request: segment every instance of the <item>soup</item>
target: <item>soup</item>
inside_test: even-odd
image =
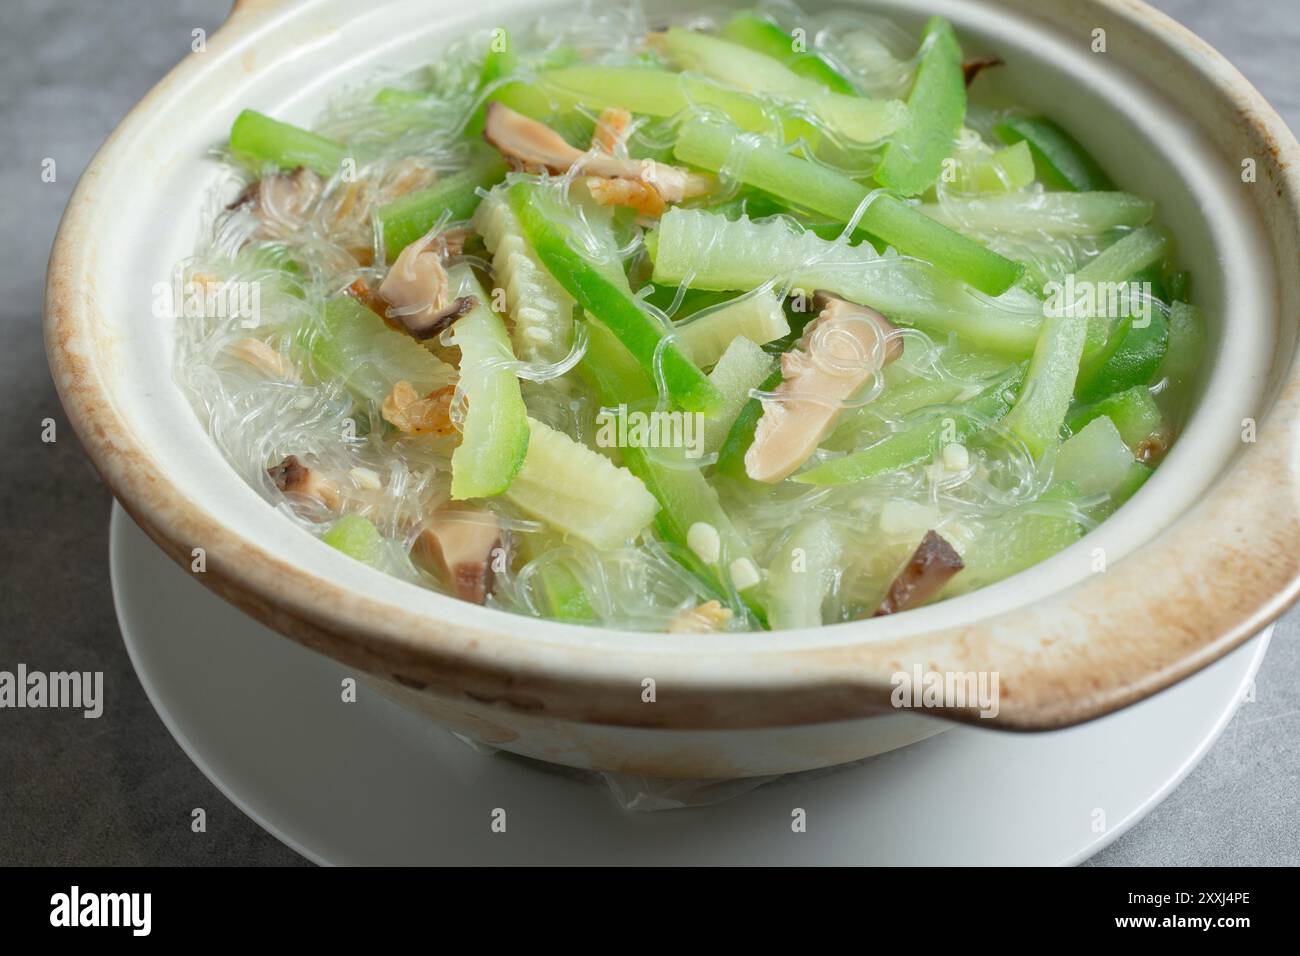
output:
[[[982,101],[980,74],[1004,68],[994,57],[967,58],[950,24],[933,17],[918,37],[860,11],[811,18],[787,6],[651,24],[637,8],[554,17],[459,38],[417,72],[343,92],[309,131],[247,109],[235,119],[223,157],[232,177],[201,250],[179,267],[177,377],[230,462],[284,517],[360,562],[472,603],[578,624],[690,633],[811,627],[901,612],[1003,580],[1073,544],[1137,492],[1175,439],[1202,347],[1203,322],[1151,201],[1120,190],[1079,143],[1053,119]]]

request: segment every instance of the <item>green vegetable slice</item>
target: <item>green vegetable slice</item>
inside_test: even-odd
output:
[[[478,84],[480,91],[487,90],[517,70],[519,60],[506,28],[499,27],[494,29],[479,73]],[[465,135],[472,137],[481,135],[485,124],[486,110],[486,102],[482,102],[476,109],[466,124]]]
[[[720,502],[717,492],[698,468],[683,460],[680,450],[625,447],[619,449],[626,467],[641,479],[660,505],[654,524],[661,538],[671,546],[670,555],[695,575],[725,605],[739,615],[748,615],[765,627],[766,617],[763,607],[747,595],[738,596],[730,585],[731,565],[735,561],[753,561],[750,549]],[[653,400],[655,391],[642,367],[609,329],[597,324],[590,325],[588,347],[577,369],[607,407],[621,404],[640,409]],[[688,537],[691,526],[697,523],[710,524],[718,533],[721,544],[721,560],[708,565],[689,548]]]
[[[962,552],[965,569],[953,579],[940,595],[946,597],[969,592],[1005,579],[1056,554],[1081,539],[1082,531],[1076,517],[1064,508],[1055,513],[1044,508],[1044,504],[1077,496],[1078,491],[1067,483],[1060,483],[1049,489],[1036,502],[1022,506],[986,523],[977,534],[974,541]]]
[[[1198,308],[1185,302],[1176,302],[1172,304],[1168,321],[1168,345],[1165,357],[1159,373],[1175,385],[1185,385],[1191,381],[1200,363],[1204,350],[1205,333],[1203,316]]]
[[[897,324],[914,325],[943,336],[953,332],[969,348],[1023,358],[1033,352],[1042,323],[1042,302],[1026,290],[1014,289],[992,302],[971,294],[967,287],[921,262],[903,257],[881,257],[868,245],[851,246],[822,239],[810,231],[802,231],[781,220],[754,222],[744,218],[733,220],[706,211],[671,208],[661,219],[659,229],[646,235],[646,245],[654,261],[654,282],[667,286],[688,280],[695,289],[751,290],[777,276],[806,291],[825,289],[878,310]]]
[[[538,421],[528,419],[530,436],[526,459],[518,474],[503,496],[529,515],[544,521],[556,530],[573,536],[600,550],[610,550],[623,546],[642,532],[653,520],[658,504],[642,482],[625,468],[618,467],[602,455]]]
[[[667,119],[705,109],[720,112],[739,128],[754,132],[779,132],[786,142],[802,139],[821,154],[823,138],[818,128],[789,109],[773,109],[772,104],[701,76],[645,67],[576,66],[540,73],[534,85],[511,83],[493,95],[522,114],[554,123],[554,118],[572,116],[579,106],[597,111],[616,106],[633,113]]]
[[[442,177],[431,186],[411,193],[378,208],[377,215],[381,224],[387,258],[394,259],[409,244],[427,233],[446,212],[452,222],[467,219],[475,212],[480,200],[477,190],[489,188],[504,179],[507,167],[497,151],[480,144],[469,164],[462,170]]]
[[[1124,484],[1135,461],[1132,452],[1111,419],[1103,415],[1094,419],[1061,445],[1056,459],[1054,477],[1074,484],[1085,495],[1110,493]]]
[[[1095,402],[1109,394],[1129,388],[1148,384],[1156,378],[1168,348],[1168,321],[1162,312],[1154,311],[1140,326],[1138,320],[1123,320],[1127,327],[1118,346],[1101,367],[1080,374],[1076,390],[1077,399],[1084,402]]]
[[[1132,228],[1146,224],[1154,213],[1154,202],[1120,191],[1076,193],[1012,193],[979,198],[950,198],[939,204],[928,204],[921,207],[926,214],[957,231],[973,227],[982,232],[1058,236],[1095,236],[1117,228]]]
[[[489,300],[468,266],[462,265],[449,270],[449,282],[459,287],[458,294],[472,296],[479,303],[452,326],[452,342],[461,350],[460,387],[466,399],[462,438],[452,455],[451,497],[458,500],[495,496],[505,491],[523,466],[529,443],[529,425],[518,378],[510,364],[515,360],[503,320],[489,306]]]
[[[547,616],[556,620],[571,623],[594,623],[597,617],[589,596],[576,575],[571,569],[552,560],[539,565],[536,578]]]
[[[1011,406],[1011,398],[1022,374],[1017,370],[1013,375],[988,387],[966,403],[930,414],[868,447],[791,477],[794,482],[818,485],[842,485],[890,473],[931,459],[947,440],[961,441],[983,429],[981,418],[996,421],[1004,418]],[[974,415],[958,414],[962,409]]]
[[[733,126],[698,117],[682,125],[675,151],[679,159],[714,172],[726,170],[742,182],[773,194],[794,205],[848,224],[870,192],[865,186],[824,166],[795,157],[781,147],[754,136],[741,136]],[[943,226],[913,207],[889,195],[876,194],[858,221],[858,231],[874,236],[906,255],[921,258],[991,296],[1003,293],[1023,275],[1024,267]]]
[[[1095,419],[1104,416],[1111,420],[1130,449],[1136,449],[1139,443],[1162,429],[1164,417],[1147,387],[1135,386],[1106,397],[1094,404],[1079,406],[1068,415],[1067,424],[1072,433],[1077,433]]]
[[[713,367],[727,348],[740,336],[759,346],[786,337],[790,332],[788,321],[780,303],[771,292],[761,292],[723,306],[703,315],[675,325],[673,330],[685,352],[701,368]]]
[[[878,101],[859,96],[832,92],[819,82],[799,75],[771,57],[720,38],[674,26],[663,35],[667,55],[680,69],[699,73],[753,94],[763,94],[802,102],[840,136],[859,143],[876,143],[898,130],[908,121],[908,109],[899,101]]]
[[[1168,249],[1168,239],[1164,232],[1157,227],[1148,225],[1130,232],[1103,250],[1076,273],[1076,284],[1081,282],[1101,284],[1125,282],[1142,270],[1163,259]]]
[[[760,388],[771,373],[774,358],[746,337],[738,336],[727,347],[710,374],[710,380],[723,397],[723,404],[719,411],[705,421],[704,451],[707,455],[719,451],[741,411],[751,399],[749,393],[751,389]]]
[[[610,330],[654,379],[657,352],[661,357],[663,379],[669,396],[685,410],[708,413],[716,408],[721,399],[704,374],[674,345],[660,346],[665,329],[637,304],[618,263],[598,262],[578,251],[570,241],[571,233],[557,217],[549,214],[554,205],[535,183],[519,181],[507,190],[510,204],[532,248],[551,274],[582,307]],[[613,249],[612,236],[608,248]]]
[[[1040,179],[1052,188],[1075,191],[1101,191],[1113,189],[1114,184],[1101,167],[1064,128],[1044,117],[1012,116],[997,125],[995,131],[1004,142],[1011,144],[1023,141],[1028,143],[1034,157]]]
[[[838,577],[838,566],[843,548],[843,531],[825,519],[813,519],[799,528],[788,542],[778,550],[769,566],[768,587],[771,626],[776,630],[815,627],[823,624],[823,606]]]
[[[1046,450],[1060,443],[1062,429],[1074,389],[1084,349],[1087,327],[1085,318],[1064,313],[1047,317],[1030,363],[1025,384],[1016,403],[1007,416],[1005,424],[1025,443],[1035,458],[1040,458]]]
[[[379,408],[398,381],[406,380],[422,395],[453,382],[455,370],[437,358],[410,336],[389,327],[378,315],[347,295],[327,300],[318,321],[307,324],[298,333],[298,345],[306,351],[322,381],[337,381],[374,408]]]
[[[1168,346],[1168,322],[1158,303],[1148,303],[1149,315],[1130,307],[1126,315],[1111,315],[1110,291],[1119,289],[1138,273],[1165,258],[1168,242],[1165,233],[1153,226],[1145,226],[1128,234],[1104,250],[1075,275],[1075,288],[1094,291],[1094,320],[1089,320],[1092,330],[1103,324],[1111,327],[1101,350],[1086,354],[1078,374],[1076,396],[1080,401],[1091,402],[1134,385],[1147,384],[1159,370]],[[1106,309],[1098,309],[1104,294],[1107,300]],[[1124,303],[1117,297],[1114,304],[1121,307]]]
[[[1142,463],[1134,461],[1125,476],[1123,481],[1109,493],[1109,499],[1105,504],[1094,512],[1094,516],[1099,520],[1111,514],[1129,500],[1145,483],[1152,475],[1154,469]]]
[[[329,179],[338,172],[347,153],[344,146],[310,131],[274,119],[254,110],[246,109],[241,112],[233,123],[230,134],[230,148],[235,153],[258,161],[272,163],[284,169],[306,167]]]
[[[997,150],[982,158],[974,160],[959,157],[956,180],[958,192],[964,194],[995,194],[1014,193],[1034,183],[1035,171],[1032,154],[1027,144],[1023,142]]]
[[[966,91],[962,65],[962,52],[952,26],[941,17],[932,17],[928,22],[922,38],[920,61],[908,100],[909,123],[893,136],[874,175],[877,182],[904,196],[918,196],[931,186],[939,176],[945,159],[950,157],[963,123],[966,107]]]
[[[1011,372],[1006,359],[977,352],[962,352],[943,356],[943,364],[949,372],[962,380],[914,374],[900,362],[889,364],[884,371],[884,388],[872,402],[860,408],[845,411],[835,429],[821,445],[824,449],[843,451],[862,446],[861,435],[879,432],[883,423],[899,420],[927,406],[950,404],[970,387],[966,382],[990,382],[1009,376]]]
[[[762,402],[755,398],[748,398],[737,414],[720,448],[716,472],[745,482],[749,480],[744,459],[753,441],[758,422],[763,414]],[[759,390],[767,392],[774,390],[783,381],[783,372],[778,366],[758,386]]]
[[[850,81],[822,57],[810,51],[796,49],[796,39],[772,20],[756,11],[740,11],[720,31],[723,38],[778,60],[798,75],[814,81],[834,92],[855,96],[858,91]]]
[[[347,514],[335,520],[322,536],[322,540],[327,544],[354,559],[374,567],[381,567],[386,548],[385,541],[376,527],[369,519],[357,514]]]
[[[511,42],[508,31],[504,28],[495,28],[480,72],[479,83],[482,88],[512,73],[518,67],[518,57]]]

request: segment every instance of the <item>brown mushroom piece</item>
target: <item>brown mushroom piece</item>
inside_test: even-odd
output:
[[[449,300],[449,277],[441,262],[448,246],[438,235],[430,234],[408,245],[401,253],[378,289],[378,295],[388,304],[387,315],[394,319],[414,337],[421,340],[432,338],[448,328],[455,320],[471,311],[476,300],[468,295]]]
[[[516,112],[498,101],[488,104],[483,137],[515,168],[526,171],[560,174],[577,165],[586,174],[609,179],[625,179],[645,182],[657,191],[665,202],[677,202],[713,191],[712,177],[660,162],[618,157],[597,151],[585,152],[571,145],[545,124]]]
[[[268,469],[268,474],[278,489],[284,493],[313,497],[331,509],[337,509],[340,500],[338,490],[334,484],[317,469],[308,466],[295,455],[289,455],[281,462]]]
[[[821,314],[809,324],[795,348],[781,356],[782,381],[775,391],[775,397],[763,400],[763,411],[744,461],[749,478],[773,484],[789,476],[812,455],[841,412],[843,402],[852,398],[882,367],[902,355],[902,339],[891,335],[896,329],[880,312],[824,292],[817,292],[815,302]]]
[[[999,57],[995,55],[975,58],[963,62],[962,67],[965,86],[969,87],[977,76],[985,69],[1004,65],[1004,61]]]
[[[437,336],[451,326],[456,320],[472,311],[478,301],[472,296],[462,296],[453,300],[442,308],[423,318],[422,324],[418,326],[408,320],[409,316],[399,318],[405,328],[415,339],[423,341]]]
[[[424,524],[412,548],[412,559],[439,577],[460,599],[484,605],[494,577],[493,558],[502,541],[500,524],[496,515],[486,510],[467,505],[452,505],[435,512]]]
[[[916,550],[891,584],[888,592],[873,616],[882,616],[918,607],[937,594],[954,575],[965,567],[962,559],[950,543],[935,531],[929,530]]]

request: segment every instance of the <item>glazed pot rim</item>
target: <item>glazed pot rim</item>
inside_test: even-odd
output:
[[[202,582],[260,620],[303,643],[353,665],[413,686],[564,719],[618,725],[689,729],[758,727],[852,719],[889,708],[893,675],[920,665],[939,672],[1000,671],[1003,697],[998,715],[981,723],[1014,729],[1048,729],[1089,719],[1134,702],[1207,665],[1256,633],[1291,604],[1300,589],[1300,559],[1292,552],[1300,531],[1300,376],[1291,354],[1260,432],[1278,437],[1247,447],[1209,494],[1163,532],[1125,558],[1128,577],[1098,576],[1009,612],[894,639],[873,636],[798,647],[745,635],[710,638],[686,652],[681,641],[657,635],[620,634],[618,653],[599,653],[572,628],[444,601],[438,618],[304,571],[262,544],[233,532],[168,480],[166,471],[133,434],[114,404],[112,386],[99,375],[94,256],[86,241],[99,215],[96,181],[120,156],[120,138],[178,89],[201,78],[208,64],[192,56],[177,67],[137,105],[96,155],[69,204],[51,255],[45,317],[47,351],[57,388],[75,430],[116,497],[142,528],[180,564],[191,565],[191,541],[205,541],[207,569]],[[1097,9],[1179,56],[1236,109],[1263,150],[1258,177],[1272,196],[1258,214],[1269,222],[1275,254],[1300,233],[1300,146],[1273,109],[1227,61],[1178,23],[1133,0],[1092,0]],[[242,0],[207,52],[233,50],[298,5],[294,0]],[[975,707],[952,707],[932,712],[957,720],[980,720]],[[1281,291],[1280,314],[1300,311],[1300,298],[1293,287]],[[645,679],[661,688],[654,708],[643,705]],[[1267,488],[1274,491],[1268,511],[1253,504]],[[1195,545],[1206,540],[1221,541],[1223,553]]]

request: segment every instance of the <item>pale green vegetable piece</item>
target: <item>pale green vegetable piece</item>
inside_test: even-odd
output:
[[[996,299],[972,294],[967,287],[923,262],[904,257],[882,257],[868,244],[852,245],[824,240],[811,231],[799,230],[782,220],[752,221],[744,217],[734,220],[707,211],[672,208],[662,218],[659,228],[647,236],[647,245],[654,260],[654,282],[671,286],[688,278],[693,288],[716,290],[748,290],[779,277],[808,292],[823,289],[878,310],[896,324],[914,325],[941,337],[952,331],[966,347],[1021,358],[1033,352],[1043,320],[1041,301],[1025,290],[1013,288]]]
[[[750,389],[758,388],[771,371],[774,363],[773,357],[747,338],[741,336],[733,339],[708,377],[722,397],[722,404],[718,411],[705,419],[703,448],[706,455],[715,454],[721,446],[738,414],[749,398]]]
[[[1163,429],[1163,414],[1146,386],[1135,386],[1123,391],[1115,393],[1091,405],[1082,406],[1072,411],[1067,420],[1067,424],[1071,431],[1077,433],[1093,420],[1101,416],[1106,416],[1112,421],[1129,447],[1135,451],[1141,442]]]
[[[1095,236],[1116,228],[1132,228],[1146,224],[1154,213],[1154,202],[1123,192],[1044,193],[1014,193],[976,198],[951,198],[939,204],[926,204],[921,207],[926,214],[958,232],[976,231],[981,234],[1015,234],[1030,236]]]
[[[696,365],[705,368],[713,366],[736,338],[742,337],[757,345],[763,345],[786,336],[790,333],[788,321],[779,301],[771,292],[761,292],[707,311],[675,325],[674,332],[679,343]]]
[[[946,354],[941,361],[953,378],[935,375],[931,372],[919,375],[908,369],[903,362],[890,363],[884,370],[884,387],[876,398],[862,407],[845,411],[833,432],[822,444],[823,448],[842,451],[848,451],[865,446],[865,434],[883,434],[886,422],[896,422],[924,407],[950,403],[963,396],[971,397],[986,384],[1008,375],[1010,368],[1005,359],[976,352]]]
[[[574,300],[543,266],[524,236],[523,230],[500,189],[491,192],[480,204],[474,215],[474,225],[492,256],[493,271],[497,283],[504,293],[506,306],[513,321],[513,344],[516,355],[524,361],[550,363],[561,361],[572,346]]]
[[[813,519],[802,526],[784,546],[778,550],[768,569],[769,619],[772,628],[777,630],[820,626],[823,622],[823,605],[837,582],[839,560],[843,548],[842,531],[825,519]]]
[[[951,24],[937,15],[927,22],[918,56],[916,75],[907,102],[909,119],[884,149],[880,164],[873,174],[877,182],[902,196],[916,196],[928,189],[937,179],[961,129],[967,106],[961,49]]]
[[[385,550],[385,541],[376,527],[369,519],[357,514],[347,514],[336,520],[322,536],[322,540],[327,544],[354,559],[378,568],[382,563]]]
[[[1022,190],[1034,181],[1035,172],[1032,155],[1027,144],[1022,142],[994,151],[988,151],[981,156],[959,155],[954,186],[958,192],[965,194],[998,194]]]
[[[538,421],[529,419],[530,442],[523,466],[504,497],[530,515],[601,550],[608,550],[622,546],[638,536],[654,518],[659,505],[640,479],[595,451]]]
[[[664,38],[667,55],[681,70],[699,73],[752,94],[762,94],[802,102],[834,131],[850,140],[866,143],[879,141],[903,127],[908,121],[909,114],[906,106],[898,100],[877,101],[864,97],[830,91],[819,82],[796,73],[774,58],[723,39],[694,31],[674,27],[667,31]]]
[[[375,313],[349,296],[340,296],[326,302],[320,321],[308,324],[299,332],[298,343],[308,352],[314,366],[323,379],[338,381],[361,399],[379,408],[398,381],[409,381],[419,394],[426,394],[454,381],[455,369],[437,358],[410,336],[392,329]]]
[[[1086,495],[1112,492],[1124,483],[1135,461],[1132,453],[1112,421],[1107,416],[1100,416],[1092,421],[1079,432],[1061,445],[1057,456],[1054,473],[1055,479],[1070,482]]]
[[[1183,302],[1173,302],[1168,319],[1168,347],[1159,374],[1175,384],[1185,384],[1190,383],[1201,363],[1204,351],[1205,337],[1204,319],[1200,309],[1193,305]]]
[[[983,523],[972,541],[961,553],[966,568],[953,578],[940,596],[948,597],[985,587],[1025,570],[1065,549],[1080,539],[1082,530],[1076,518],[1065,508],[1051,509],[1048,504],[1051,500],[1071,497],[1078,491],[1066,484],[1048,490],[1037,502],[1024,505]]]
[[[460,295],[472,296],[478,304],[452,326],[452,341],[461,351],[459,387],[467,400],[460,442],[452,456],[451,496],[457,500],[495,496],[505,491],[522,467],[529,442],[527,414],[516,373],[508,334],[501,318],[488,305],[489,300],[468,265],[455,266],[449,273],[449,280]]]
[[[1085,343],[1087,324],[1083,318],[1063,314],[1048,316],[1031,360],[1025,383],[1015,405],[1007,415],[1005,423],[1025,444],[1036,458],[1061,441],[1061,432],[1070,403]]]

